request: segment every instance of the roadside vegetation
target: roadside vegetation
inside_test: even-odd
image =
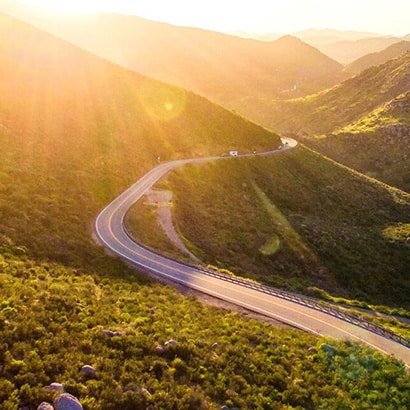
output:
[[[177,170],[167,179],[175,196],[174,214],[177,225],[187,245],[204,262],[231,270],[237,274],[259,280],[271,285],[320,296],[320,289],[329,295],[376,305],[383,305],[409,310],[408,268],[410,260],[406,235],[398,235],[409,223],[410,196],[404,192],[379,183],[325,158],[302,145],[292,151],[277,156],[215,162],[199,166],[187,166]],[[276,236],[281,242],[270,255],[263,252],[264,246],[276,242]]]
[[[54,262],[39,262],[31,259],[22,247],[16,247],[2,236],[0,249],[1,281],[0,330],[1,334],[0,355],[0,407],[5,410],[24,408],[35,409],[41,401],[52,402],[57,393],[45,386],[60,382],[68,392],[79,398],[85,410],[153,408],[170,409],[219,409],[223,406],[240,408],[291,409],[348,408],[405,409],[410,400],[410,376],[403,366],[393,359],[370,349],[352,343],[331,341],[290,329],[282,329],[215,308],[204,306],[191,296],[183,296],[169,287],[145,279],[117,263],[115,275],[103,276],[95,272],[70,268]],[[80,371],[83,365],[93,366],[95,373],[87,374]],[[106,330],[119,333],[110,337]]]

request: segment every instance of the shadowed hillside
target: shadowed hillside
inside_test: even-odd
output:
[[[302,146],[286,153],[268,158],[256,158],[186,167],[176,171],[169,179],[170,189],[176,193],[174,213],[180,231],[191,251],[206,262],[273,285],[306,292],[313,288],[320,288],[333,295],[363,300],[376,304],[387,304],[409,308],[408,268],[410,261],[407,236],[410,232],[410,195],[366,178],[319,155]]]

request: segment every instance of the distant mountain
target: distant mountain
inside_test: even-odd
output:
[[[328,44],[343,41],[354,41],[367,38],[380,37],[381,35],[376,33],[353,31],[347,31],[331,29],[309,29],[307,30],[299,31],[290,33],[286,33],[294,36],[300,39],[304,42],[316,47],[324,44]],[[231,33],[240,37],[257,39],[263,41],[272,41],[280,38],[284,34],[272,33],[259,34],[239,31]]]
[[[364,56],[350,64],[345,67],[345,71],[349,73],[356,74],[360,73],[363,70],[375,65],[379,65],[387,61],[397,57],[406,52],[410,50],[410,41],[404,41],[404,40],[390,46],[387,48],[379,52],[369,54]]]
[[[284,35],[284,34],[273,33],[259,34],[241,31],[235,31],[230,33],[231,34],[235,36],[245,38],[249,38],[262,41],[273,41],[278,39]]]
[[[262,42],[194,28],[172,26],[168,24],[151,21],[134,16],[103,14],[79,17],[71,16],[36,14],[20,9],[14,13],[29,22],[96,54],[145,75],[176,84],[231,107],[233,102],[257,95],[263,98],[279,98],[305,95],[324,89],[337,83],[345,77],[341,65],[310,46],[293,37],[286,36],[273,42]]]
[[[400,56],[402,54],[410,50],[410,41],[404,41],[404,40],[390,46],[383,50],[375,53],[368,54],[349,64],[345,67],[345,71],[352,74],[357,74],[369,67],[385,63],[387,61]]]
[[[349,64],[365,55],[383,50],[383,49],[402,40],[410,40],[410,36],[402,38],[391,36],[384,36],[377,33],[354,31],[346,31],[330,29],[311,29],[290,33],[294,36],[306,43],[316,48],[326,55],[342,64]],[[235,33],[238,35],[247,38],[252,38],[264,41],[271,41],[276,39],[280,36],[276,34],[263,34]]]
[[[350,31],[339,30],[331,29],[310,29],[292,33],[294,35],[299,38],[303,41],[314,46],[334,43],[342,41],[354,41],[371,38],[380,37],[380,34],[368,32]]]
[[[351,41],[340,41],[332,43],[317,45],[317,48],[322,52],[333,59],[345,65],[350,63],[367,54],[380,51],[391,45],[400,41],[402,39],[395,37],[375,37],[373,38],[367,38]]]

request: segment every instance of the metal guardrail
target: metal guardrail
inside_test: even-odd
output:
[[[151,248],[140,243],[135,240],[127,229],[123,219],[123,228],[128,237],[135,243],[156,255],[199,271],[204,274],[223,280],[253,289],[257,291],[284,299],[313,309],[329,315],[333,316],[377,334],[395,342],[399,343],[410,349],[410,340],[390,330],[347,312],[343,311],[335,306],[328,304],[317,299],[272,287],[235,276],[230,275],[213,269],[203,267],[162,255]]]
[[[341,310],[335,306],[327,304],[316,299],[275,288],[255,282],[250,281],[214,270],[199,267],[195,267],[208,275],[216,277],[230,282],[239,284],[246,287],[299,304],[338,318],[365,329],[373,332],[410,348],[410,340],[390,330],[347,312]],[[188,264],[186,265],[193,266]]]

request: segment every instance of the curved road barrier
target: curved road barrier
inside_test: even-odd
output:
[[[95,227],[97,235],[103,244],[117,255],[138,267],[191,288],[280,321],[300,329],[317,335],[360,342],[403,361],[410,369],[410,341],[389,330],[345,312],[333,305],[303,296],[273,288],[244,279],[222,273],[218,271],[190,264],[165,257],[137,242],[127,233],[124,224],[124,219],[129,208],[143,196],[160,178],[173,169],[183,165],[230,158],[225,155],[205,158],[181,160],[164,163],[151,170],[104,208],[96,218]],[[281,149],[261,153],[243,154],[234,157],[244,157],[279,154],[295,147],[298,143],[291,139],[284,139]]]

